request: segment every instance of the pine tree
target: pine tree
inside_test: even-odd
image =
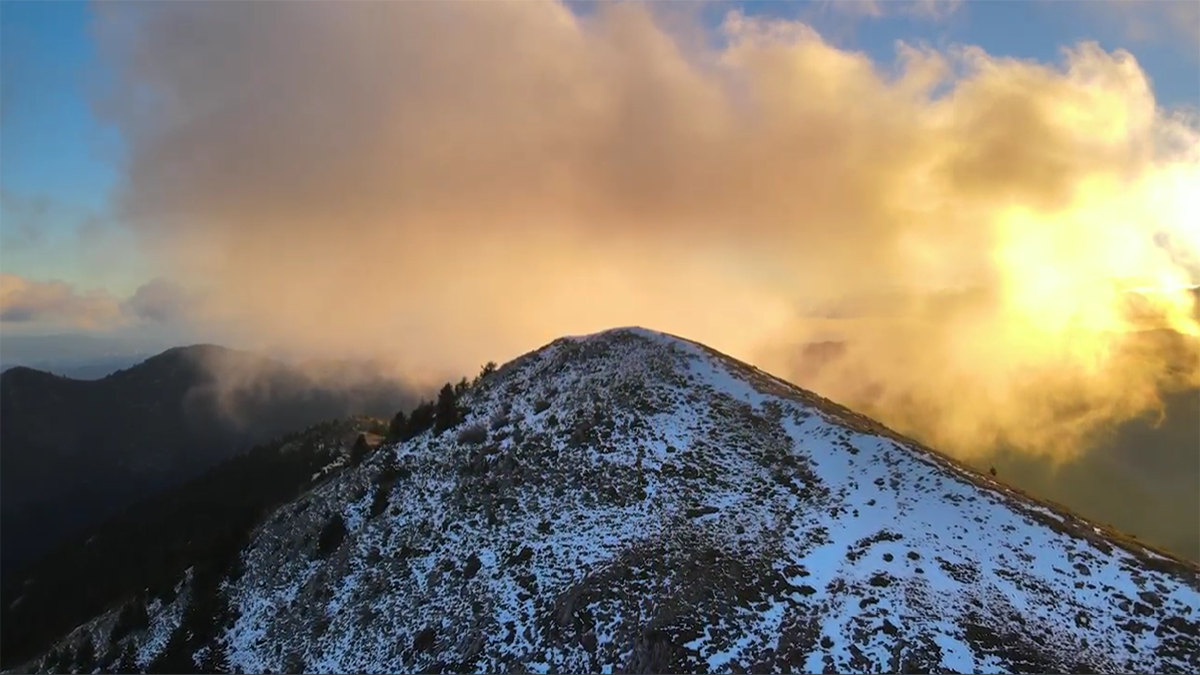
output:
[[[457,401],[457,395],[454,387],[448,383],[440,390],[436,406],[434,430],[439,433],[456,426],[460,422]]]
[[[352,467],[361,463],[368,453],[370,449],[364,434],[359,434],[350,452],[350,460]]]
[[[489,361],[482,367],[480,375],[480,379],[483,379],[487,377],[496,372],[498,365],[493,361]]]
[[[415,408],[409,416],[407,424],[404,431],[400,437],[400,440],[408,440],[417,436],[429,429],[433,427],[435,419],[435,407],[432,402],[424,401]]]
[[[495,372],[497,368],[496,362],[488,361],[481,369],[479,374],[475,378],[471,386],[477,385]]]
[[[393,418],[389,426],[388,435],[389,439],[401,439],[405,432],[409,420],[402,409]]]

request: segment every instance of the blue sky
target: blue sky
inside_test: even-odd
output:
[[[118,269],[101,269],[87,261],[87,245],[102,229],[114,226],[107,219],[109,195],[117,180],[120,145],[118,136],[97,121],[88,99],[96,61],[95,46],[89,35],[90,8],[82,2],[5,2],[0,5],[0,98],[3,102],[0,130],[0,180],[3,190],[0,208],[4,271],[39,280],[60,279],[85,286],[104,286],[119,294],[130,292],[139,284],[136,256]]]
[[[97,51],[89,30],[91,8],[86,3],[9,1],[0,3],[0,116],[0,247],[3,272],[38,281],[61,280],[82,289],[102,287],[122,298],[146,281],[146,267],[130,237],[121,238],[120,224],[112,221],[108,202],[120,175],[121,138],[98,122],[89,102],[89,86],[98,71]],[[1169,106],[1200,103],[1200,59],[1196,42],[1186,39],[1190,29],[1170,25],[1170,14],[1159,10],[1168,3],[1148,3],[1145,17],[1122,10],[1129,3],[1031,2],[978,1],[965,3],[949,16],[937,20],[893,10],[900,5],[883,0],[883,17],[864,17],[868,4],[847,6],[754,2],[743,5],[746,13],[805,18],[838,46],[865,51],[879,64],[893,60],[895,40],[925,41],[938,48],[957,43],[979,45],[992,54],[1055,61],[1062,47],[1084,39],[1098,40],[1105,49],[1130,49],[1153,79],[1160,104]],[[126,252],[117,265],[111,256],[95,255],[98,241]],[[716,17],[728,7],[713,5],[705,10]]]

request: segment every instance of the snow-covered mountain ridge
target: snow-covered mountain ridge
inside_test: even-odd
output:
[[[257,530],[232,572],[217,583],[200,631],[183,620],[197,582],[187,575],[169,600],[153,600],[147,628],[111,641],[111,617],[90,622],[67,640],[73,650],[85,639],[96,653],[125,653],[141,669],[186,658],[194,668],[262,672],[1191,672],[1200,671],[1200,571],[1005,487],[837,405],[698,344],[632,327],[558,341],[501,367],[466,393],[466,419],[455,429],[383,448],[273,513]]]

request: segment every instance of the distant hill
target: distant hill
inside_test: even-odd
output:
[[[99,379],[121,369],[129,368],[164,350],[169,346],[152,340],[80,334],[33,335],[5,335],[0,342],[0,372],[22,366],[77,379]]]
[[[5,364],[0,367],[0,372],[6,372],[11,369],[22,367],[38,370],[73,379],[84,380],[91,380],[100,379],[116,372],[136,365],[146,358],[142,356],[125,356],[99,357],[92,359],[66,360],[50,360],[24,364]]]
[[[74,333],[44,335],[4,335],[0,343],[0,368],[5,369],[14,366],[21,366],[41,368],[41,364],[79,364],[118,359],[131,359],[127,365],[133,365],[172,346],[152,339]]]
[[[387,418],[413,401],[410,393],[396,383],[357,372],[340,380],[333,371],[319,380],[293,366],[252,354],[210,345],[172,348],[135,366],[92,381],[72,379],[25,367],[13,367],[0,374],[0,555],[0,573],[7,576],[72,533],[146,497],[184,481],[264,440],[325,420],[361,413]],[[242,386],[224,395],[211,371],[214,364],[225,372],[253,374]]]

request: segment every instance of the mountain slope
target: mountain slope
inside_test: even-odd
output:
[[[694,343],[637,328],[556,342],[503,367],[467,393],[467,420],[455,429],[384,449],[269,515],[219,581],[181,577],[171,599],[150,602],[144,629],[112,639],[117,608],[81,627],[56,648],[57,663],[135,668],[308,672],[734,672],[1193,672],[1200,667],[1200,570],[984,478],[854,413]]]
[[[177,484],[257,443],[319,421],[359,413],[389,416],[411,400],[409,394],[395,384],[382,381],[343,387],[313,381],[308,375],[285,364],[247,353],[206,345],[170,349],[133,367],[94,381],[73,380],[19,366],[0,374],[0,560],[6,578],[68,535],[158,491]],[[228,391],[219,386],[210,369],[215,364],[235,372],[256,374],[246,387]],[[240,412],[237,420],[227,414],[228,409]]]
[[[970,465],[985,472],[994,467],[1005,482],[1055,501],[1088,518],[1109,523],[1127,533],[1200,563],[1200,416],[1200,388],[1188,386],[1180,375],[1194,370],[1200,362],[1200,341],[1179,332],[1155,330],[1124,334],[1117,348],[1125,354],[1141,354],[1137,359],[1165,365],[1180,381],[1162,391],[1161,408],[1105,427],[1089,439],[1081,452],[1065,459],[1057,453],[1038,453],[1003,445],[990,452],[971,453]],[[772,355],[775,361],[784,364],[796,384],[821,389],[823,370],[865,359],[858,351],[870,349],[867,345],[832,341],[784,346]],[[888,390],[887,382],[850,379],[854,386],[839,389],[858,389],[847,403],[885,420],[890,412],[872,401],[891,399],[879,395]]]
[[[367,441],[381,422],[367,418],[322,423],[249,450],[176,487],[129,508],[38,558],[25,572],[11,575],[0,611],[0,664],[7,667],[44,652],[57,638],[110,607],[126,604],[130,607],[168,595],[189,568],[197,579],[213,578],[246,543],[249,532],[271,511],[351,464],[351,449],[361,433]]]

